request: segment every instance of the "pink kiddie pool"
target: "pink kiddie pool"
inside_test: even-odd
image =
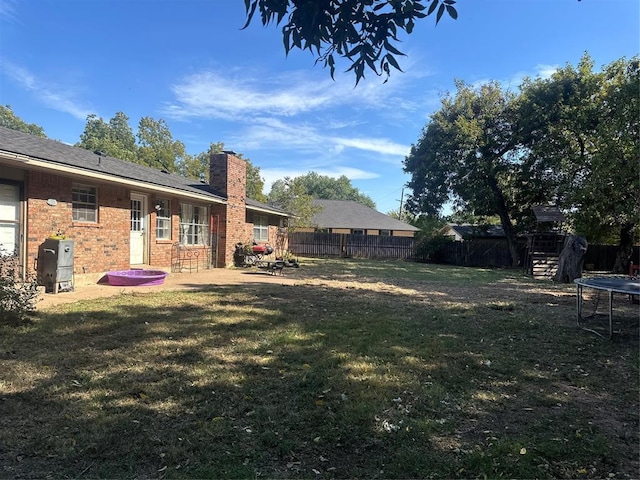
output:
[[[155,270],[144,270],[141,269],[137,270],[110,271],[106,273],[108,279],[108,283],[113,286],[150,286],[163,284],[164,281],[168,273],[163,271]]]

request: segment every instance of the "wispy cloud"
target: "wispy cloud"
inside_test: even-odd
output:
[[[560,67],[559,65],[538,64],[530,71],[522,71],[516,72],[506,78],[500,79],[478,79],[471,84],[475,87],[479,87],[484,84],[497,80],[504,89],[513,90],[518,89],[522,84],[525,78],[537,78],[546,79],[551,77]]]
[[[164,113],[174,118],[182,119],[191,117],[210,118],[236,118],[240,116],[248,116],[268,112],[273,115],[282,116],[290,116],[322,107],[334,101],[326,84],[289,85],[285,87],[276,82],[256,79],[227,77],[211,72],[190,75],[171,87],[176,98],[175,102],[165,107]]]
[[[386,109],[398,111],[414,111],[417,105],[405,100],[400,101],[399,92],[404,88],[402,80],[396,80],[387,84],[373,81],[360,84],[355,89],[350,76],[348,81],[341,77],[335,82],[329,79],[322,73],[322,77],[318,77],[318,72],[287,71],[275,76],[266,76],[254,71],[237,72],[229,69],[222,72],[204,71],[181,78],[171,86],[171,91],[175,98],[162,109],[164,114],[171,118],[182,120],[193,118],[219,118],[227,120],[236,120],[259,115],[267,115],[277,117],[286,117],[322,111],[335,107],[349,107],[359,109]]]
[[[539,78],[545,79],[549,78],[557,71],[562,67],[559,65],[551,65],[541,64],[536,66],[536,76],[541,77]]]
[[[2,61],[2,72],[22,88],[32,94],[40,101],[48,107],[71,115],[79,119],[84,120],[91,113],[90,109],[83,106],[76,98],[77,94],[71,90],[57,86],[54,82],[39,78],[34,75],[26,69],[6,61]]]
[[[362,180],[378,178],[380,175],[374,172],[364,170],[345,166],[336,166],[329,168],[319,166],[311,164],[302,164],[295,168],[261,168],[260,173],[265,182],[265,193],[269,192],[273,183],[278,180],[288,177],[293,178],[305,175],[312,171],[322,175],[334,178],[338,178],[343,175],[352,180]]]
[[[331,140],[337,145],[345,147],[374,152],[382,154],[403,157],[409,154],[410,148],[409,146],[396,143],[386,139],[376,138],[332,138]]]
[[[393,157],[392,163],[400,162],[409,152],[410,146],[400,144],[384,138],[377,138],[358,136],[342,136],[332,135],[332,130],[322,130],[323,125],[319,125],[304,123],[288,123],[281,120],[270,118],[259,118],[226,142],[241,150],[252,150],[256,149],[289,151],[294,150],[300,155],[314,155],[318,157],[326,157],[340,154],[350,149],[374,153],[380,156],[381,161],[389,161],[387,157]]]
[[[0,0],[0,21],[5,21],[14,22],[18,21],[18,18],[16,8],[16,0]]]

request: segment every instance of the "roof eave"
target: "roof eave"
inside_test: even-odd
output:
[[[0,150],[0,162],[2,159],[19,162],[35,170],[54,171],[74,176],[123,185],[133,188],[148,190],[190,198],[213,203],[226,204],[227,200],[211,195],[206,195],[151,183],[128,179],[114,175],[104,174],[93,171],[36,158],[30,156],[2,150]]]
[[[280,211],[266,207],[249,205],[250,204],[246,204],[246,209],[249,210],[270,214],[287,218],[291,216],[288,213]]]

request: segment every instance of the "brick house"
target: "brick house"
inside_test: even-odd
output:
[[[195,255],[203,268],[231,266],[236,243],[269,243],[280,249],[286,248],[286,211],[246,198],[246,162],[230,151],[212,155],[210,162],[210,184],[70,146],[59,142],[0,127],[0,249],[18,254],[24,273],[35,270],[40,245],[53,234],[59,231],[74,242],[74,274],[93,282],[107,271],[149,266],[169,269],[180,255]]]

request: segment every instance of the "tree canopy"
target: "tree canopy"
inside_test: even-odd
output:
[[[268,198],[269,203],[279,205],[294,216],[291,224],[294,228],[308,227],[312,226],[312,218],[320,209],[313,205],[313,199],[346,200],[355,201],[375,209],[375,202],[352,185],[350,180],[344,175],[337,178],[321,175],[316,172],[309,172],[308,174],[293,178],[289,177],[275,181],[272,185]]]
[[[35,124],[30,124],[22,120],[22,119],[15,115],[10,105],[4,106],[0,105],[0,126],[30,134],[40,137],[47,138],[43,128]]]
[[[416,21],[435,13],[436,25],[445,13],[454,20],[458,15],[455,6],[456,0],[309,0],[305,1],[291,0],[245,0],[246,18],[245,29],[252,21],[257,11],[264,26],[274,23],[282,26],[284,47],[287,54],[293,49],[308,50],[315,56],[316,61],[329,68],[333,79],[337,59],[342,58],[352,63],[346,70],[354,73],[357,84],[369,71],[389,79],[391,68],[402,71],[396,57],[404,55],[396,46],[400,40],[398,34],[403,31],[409,34],[413,31]]]
[[[226,148],[222,142],[211,143],[207,151],[194,155],[189,155],[183,142],[174,139],[169,126],[164,120],[145,117],[141,118],[138,124],[138,132],[135,136],[129,124],[129,118],[124,112],[118,112],[107,122],[94,114],[88,116],[85,128],[76,146],[93,151],[98,151],[113,157],[145,165],[206,182],[209,182],[209,161],[211,154],[222,152]],[[247,197],[266,203],[267,198],[263,192],[264,182],[260,175],[260,168],[253,165],[250,160],[239,154],[247,163]]]
[[[528,171],[535,171],[531,166],[538,165],[540,180],[553,193],[555,201],[568,211],[575,231],[593,241],[601,241],[616,237],[621,247],[615,268],[617,272],[627,271],[633,242],[640,218],[640,100],[638,93],[640,82],[640,59],[636,57],[630,60],[618,59],[595,73],[593,62],[586,54],[575,68],[568,64],[549,78],[525,82],[522,89],[522,110],[523,138],[526,142]]]
[[[277,203],[277,199],[281,196],[283,191],[290,189],[295,185],[296,190],[312,198],[332,200],[337,200],[354,201],[375,209],[376,207],[375,202],[368,196],[364,194],[351,184],[351,182],[347,177],[343,175],[338,178],[334,178],[329,176],[321,175],[316,172],[310,172],[304,175],[292,178],[288,177],[277,181],[273,183],[268,198],[270,202]]]
[[[638,105],[639,65],[638,57],[629,60],[621,59],[607,66],[601,72],[594,72],[592,59],[586,54],[576,68],[569,64],[547,79],[527,79],[517,93],[504,92],[495,81],[475,88],[457,81],[457,92],[442,99],[441,108],[432,115],[419,140],[405,160],[405,171],[412,175],[409,186],[414,190],[407,203],[414,213],[436,214],[445,202],[452,201],[459,211],[476,215],[498,216],[510,243],[514,266],[518,254],[513,248],[516,233],[533,229],[535,225],[531,209],[534,204],[554,203],[564,210],[575,233],[591,238],[602,239],[605,231],[617,239],[621,248],[616,268],[621,271],[627,263],[640,216],[640,165],[640,110]]]
[[[94,114],[88,115],[84,131],[80,136],[80,140],[75,146],[96,152],[97,151],[112,157],[134,162],[138,159],[138,149],[135,136],[128,122],[130,118],[122,112],[117,112],[111,120],[107,123],[101,118]]]
[[[414,191],[407,202],[412,211],[436,215],[445,202],[453,200],[458,208],[470,211],[477,215],[498,215],[508,240],[513,265],[518,265],[518,255],[508,196],[509,182],[517,165],[515,159],[518,153],[514,130],[513,95],[503,91],[498,83],[492,82],[476,88],[458,81],[456,95],[443,98],[441,109],[433,114],[418,143],[412,147],[410,154],[405,161],[405,170],[413,175],[408,186]]]
[[[302,183],[296,181],[296,178],[285,177],[273,183],[271,190],[268,196],[268,202],[279,206],[292,215],[289,221],[289,227],[290,231],[294,231],[299,228],[308,227],[312,227],[312,219],[321,209],[313,204],[313,197],[307,193]]]

